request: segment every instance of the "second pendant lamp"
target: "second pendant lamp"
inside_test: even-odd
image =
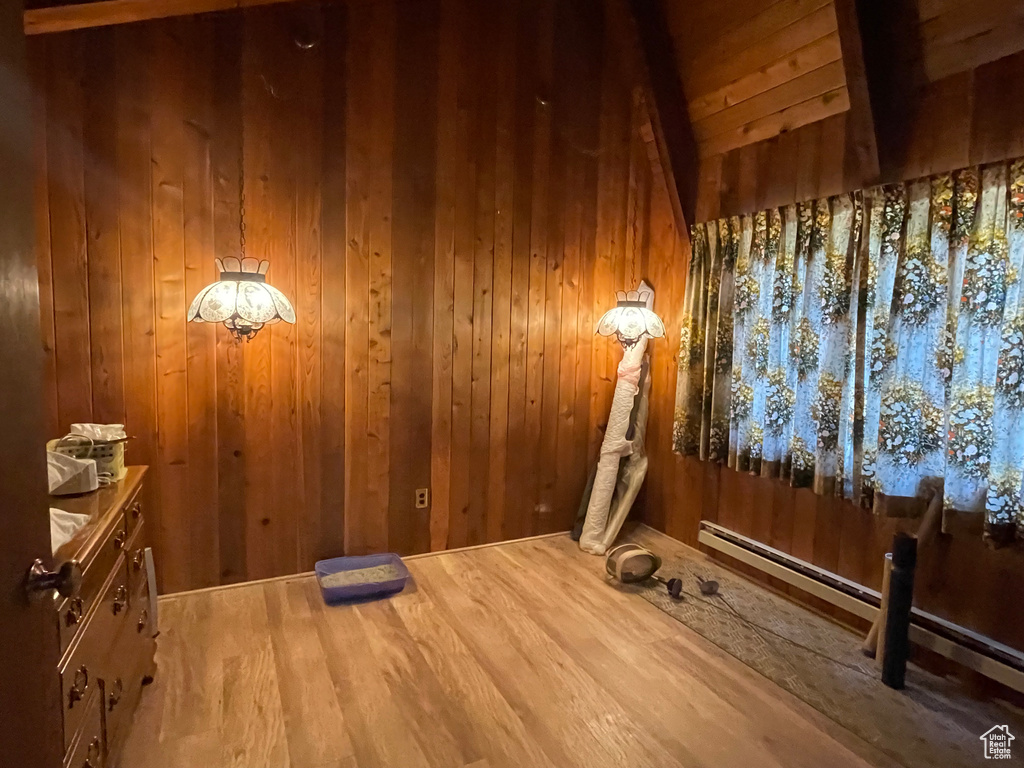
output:
[[[282,321],[289,323],[295,323],[294,309],[283,293],[266,282],[266,274],[270,262],[246,256],[245,217],[245,170],[244,163],[245,139],[244,78],[240,77],[241,109],[240,147],[238,168],[239,186],[239,255],[215,259],[219,272],[219,280],[203,288],[194,299],[186,315],[189,322],[223,323],[237,341],[250,340],[265,326]]]

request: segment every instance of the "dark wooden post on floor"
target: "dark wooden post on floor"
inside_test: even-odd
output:
[[[907,533],[898,531],[893,538],[892,568],[889,580],[888,605],[884,630],[885,651],[882,667],[882,682],[894,689],[903,689],[907,661],[909,654],[909,634],[917,550],[917,538]]]

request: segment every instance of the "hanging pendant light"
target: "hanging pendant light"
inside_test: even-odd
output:
[[[295,323],[294,310],[286,297],[277,289],[266,283],[265,275],[270,262],[245,257],[241,258],[229,257],[215,260],[220,272],[220,279],[206,287],[196,296],[188,312],[188,322],[202,322],[223,323],[237,340],[251,340],[264,326],[281,321]]]
[[[602,336],[615,336],[624,349],[628,349],[635,345],[642,337],[659,338],[665,336],[665,328],[661,318],[647,306],[650,295],[649,291],[639,291],[633,290],[628,292],[622,291],[617,292],[617,305],[605,313],[598,322],[596,333]]]
[[[203,288],[192,302],[187,315],[188,322],[223,323],[237,341],[250,340],[265,326],[282,321],[295,324],[294,309],[283,293],[266,282],[266,274],[270,262],[246,256],[244,189],[244,86],[242,92],[239,167],[239,257],[215,258],[221,279]]]

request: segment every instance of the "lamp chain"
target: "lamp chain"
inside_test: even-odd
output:
[[[638,250],[638,226],[637,228],[639,190],[638,185],[634,187],[631,229],[632,227],[632,254],[630,274],[630,281],[627,290],[636,290],[636,285],[635,275],[636,273],[636,265]]]
[[[244,162],[245,142],[245,94],[244,71],[244,28],[241,24],[243,38],[240,57],[239,84],[240,91],[239,108],[240,121],[238,166],[239,226],[240,261],[245,259],[246,238],[244,182],[245,172]]]

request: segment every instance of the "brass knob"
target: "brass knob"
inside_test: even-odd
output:
[[[89,745],[86,758],[82,765],[82,768],[97,768],[99,764],[101,743],[99,737],[94,737]]]
[[[66,626],[70,627],[79,623],[82,618],[84,609],[82,597],[75,597],[70,600],[69,606],[65,618]]]
[[[89,675],[87,667],[83,664],[75,673],[72,686],[69,691],[68,698],[69,696],[68,709],[72,708],[74,704],[82,699],[88,689],[89,683]]]
[[[137,572],[142,570],[145,558],[144,554],[144,550],[141,548],[134,551],[132,558],[132,564],[133,570]]]
[[[137,625],[137,632],[139,633],[143,632],[146,627],[148,623],[148,610],[144,609],[140,613]]]
[[[110,692],[108,695],[108,703],[109,711],[113,711],[115,707],[119,702],[121,698],[123,690],[123,686],[122,679],[119,677],[115,679]]]
[[[141,515],[141,505],[139,502],[135,502],[131,508],[131,516],[133,520],[137,520]]]
[[[127,605],[127,588],[123,585],[119,585],[116,591],[112,607],[112,611],[115,616],[119,614]]]
[[[126,533],[124,529],[120,529],[117,533],[114,538],[113,543],[114,549],[121,550],[124,546],[126,538]]]
[[[57,571],[48,571],[41,560],[36,559],[30,568],[25,578],[25,590],[32,596],[44,594],[50,590],[55,590],[63,597],[71,597],[78,594],[81,586],[83,572],[80,563],[76,560],[70,560],[63,563]]]

